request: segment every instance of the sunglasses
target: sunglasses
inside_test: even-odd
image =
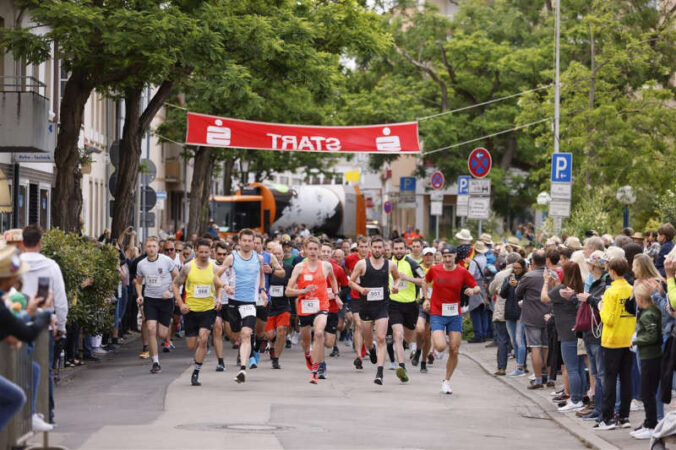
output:
[[[226,256],[229,255],[225,252],[217,252],[216,255],[219,256]]]
[[[173,248],[165,248],[164,251],[167,252],[173,252],[176,250]]]

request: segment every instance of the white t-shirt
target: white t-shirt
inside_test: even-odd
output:
[[[174,261],[166,255],[158,254],[157,260],[149,261],[147,257],[140,261],[137,266],[137,276],[143,277],[143,283],[145,286],[144,296],[152,298],[162,298],[166,292],[171,290],[171,284],[172,282],[171,273],[175,267]]]

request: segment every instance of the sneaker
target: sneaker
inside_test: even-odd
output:
[[[416,351],[415,350],[411,359],[411,363],[415,368],[418,364],[420,359],[420,354]]]
[[[443,380],[442,382],[441,393],[446,394],[452,394],[453,392],[450,385],[450,381],[448,380]]]
[[[653,435],[654,429],[647,428],[643,427],[641,427],[641,428],[630,433],[631,436],[636,439],[640,440],[644,440],[651,439]]]
[[[292,344],[295,345],[297,345],[299,342],[299,334],[298,332],[294,332],[290,339]]]
[[[400,380],[401,382],[405,383],[409,381],[408,374],[407,376],[407,371],[402,367],[400,366],[396,368],[396,375]]]
[[[534,381],[536,377],[535,378],[535,374],[531,374],[528,379],[531,381]]]
[[[383,385],[383,377],[379,375],[377,375],[374,380],[374,383],[378,385]]]
[[[630,411],[639,411],[644,410],[644,407],[643,402],[636,399],[632,399],[630,406]]]
[[[363,368],[363,364],[361,359],[356,357],[353,363],[356,369],[358,370],[362,370]]]
[[[559,390],[555,390],[550,393],[551,396],[553,397],[562,395],[564,393],[564,389],[563,388]]]
[[[429,365],[433,365],[435,359],[433,354],[431,353],[430,353],[427,358],[427,364]]]
[[[595,409],[593,405],[587,405],[589,406],[585,406],[585,408],[581,410],[576,412],[576,416],[581,418],[587,416],[587,415],[592,413],[594,410]]]
[[[310,376],[310,381],[308,381],[312,384],[318,384],[318,375],[316,372],[312,372]]]
[[[531,390],[542,389],[544,388],[544,385],[541,383],[535,383],[533,382],[527,386],[527,389]]]
[[[287,338],[286,340],[285,347],[286,349],[290,349],[292,345],[292,342],[290,338]]]
[[[92,353],[95,354],[105,355],[109,352],[107,351],[101,347],[96,347],[92,349]]]
[[[390,370],[397,370],[398,366],[396,362],[390,362],[389,369]]]
[[[602,420],[603,421],[598,422],[593,428],[596,430],[613,430],[616,428],[616,424],[614,422],[608,423]]]
[[[565,401],[569,399],[570,397],[569,395],[565,394],[560,394],[562,395],[558,395],[552,398],[552,401],[557,402]]]
[[[511,377],[518,377],[525,376],[525,372],[521,369],[517,369],[519,368],[515,369],[511,372],[506,375],[506,376]]]
[[[319,365],[318,378],[321,379],[326,379],[326,364],[325,362],[321,362]]]
[[[548,387],[555,387],[556,385],[555,381],[550,381],[552,380],[548,381],[547,380],[546,385]]]
[[[194,386],[201,386],[201,382],[199,380],[199,373],[194,371],[191,377],[191,385]]]
[[[426,366],[422,366],[421,364],[420,373],[428,373],[428,370]]]
[[[377,362],[377,352],[375,346],[371,348],[369,352],[369,357],[372,364],[376,364]]]
[[[503,369],[497,369],[494,373],[495,376],[504,376],[506,375],[506,371]]]
[[[248,364],[250,369],[254,369],[258,367],[257,366],[256,360],[254,356],[250,356]]]
[[[244,383],[246,379],[246,373],[244,370],[240,370],[237,374],[234,380],[238,383]]]
[[[256,367],[258,366],[260,359],[260,352],[254,352],[253,357],[255,359]]]
[[[587,421],[598,421],[598,420],[601,416],[601,414],[595,411],[592,412],[582,417],[582,420]]]
[[[218,365],[217,363],[216,370],[218,372],[224,372],[226,370],[224,365],[219,363]]]
[[[619,418],[617,422],[617,426],[620,428],[626,429],[627,428],[631,428],[631,423],[629,419],[627,418]]]
[[[565,405],[558,408],[558,412],[563,412],[561,413],[576,411],[582,410],[584,408],[584,404],[580,401],[575,403],[571,401],[568,401]]]
[[[148,359],[150,358],[150,354],[149,351],[143,351],[139,354],[139,358],[142,359]]]
[[[339,357],[340,355],[340,354],[339,350],[337,346],[334,346],[332,352],[328,355],[331,357]]]
[[[306,366],[310,371],[312,370],[313,362],[311,355],[305,355],[305,358]]]
[[[169,347],[169,348],[173,350],[174,349],[176,348],[172,341],[168,341]]]
[[[169,353],[171,350],[171,346],[169,342],[164,342],[162,345],[162,351],[165,353]]]
[[[156,374],[161,372],[161,367],[159,363],[155,362],[154,362],[150,371],[152,374]]]
[[[272,369],[281,369],[281,367],[279,363],[279,359],[277,358],[273,359],[272,360]]]
[[[41,414],[32,414],[32,430],[35,432],[46,432],[54,430],[54,426],[44,421],[44,416]]]

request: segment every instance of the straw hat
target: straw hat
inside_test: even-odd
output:
[[[580,250],[582,247],[580,240],[576,237],[573,236],[566,239],[565,244],[565,246],[575,251]]]
[[[643,237],[642,233],[638,232],[636,232],[632,235],[632,239],[637,239],[641,241],[643,241]]]
[[[487,233],[483,233],[482,235],[481,233],[479,240],[486,244],[487,245],[494,245],[493,240],[492,242],[492,237],[491,235]]]
[[[467,241],[468,243],[472,241],[473,239],[472,235],[468,229],[461,229],[461,231],[455,234],[455,238],[461,241]]]
[[[0,250],[0,278],[7,278],[21,275],[29,271],[30,267],[27,263],[20,260],[16,247],[9,245]]]
[[[479,240],[480,241],[476,241],[474,246],[474,250],[479,253],[484,254],[489,251],[486,245],[483,241]]]
[[[508,244],[513,247],[520,248],[521,248],[520,241],[517,237],[513,236],[509,236],[511,237],[507,238],[507,244]]]

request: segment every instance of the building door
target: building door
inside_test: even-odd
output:
[[[46,189],[40,189],[40,219],[39,223],[42,229],[44,230],[48,229],[49,221],[49,191]]]

